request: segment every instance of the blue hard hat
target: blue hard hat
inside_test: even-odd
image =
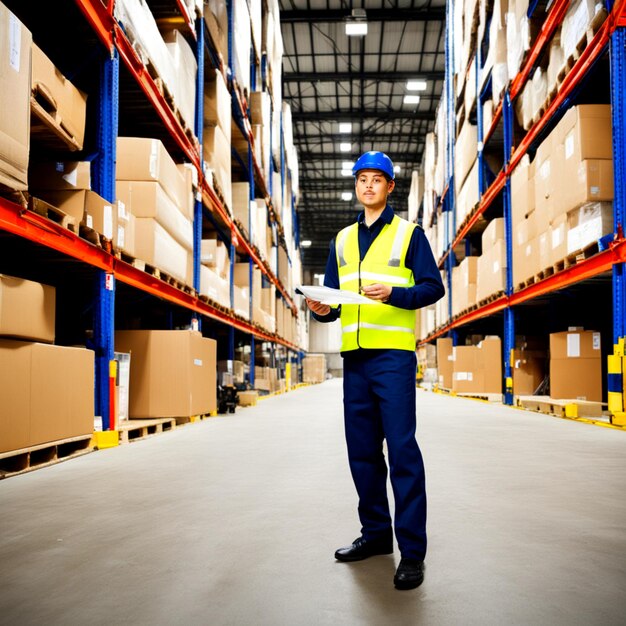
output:
[[[352,170],[353,175],[356,176],[359,171],[366,169],[374,169],[379,170],[386,174],[392,181],[395,177],[393,162],[385,153],[377,151],[368,151],[361,156],[356,162]]]

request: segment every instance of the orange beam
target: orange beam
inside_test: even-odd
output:
[[[104,6],[101,0],[75,0],[77,5],[103,44],[111,51],[113,48],[113,39],[112,32],[114,23],[114,19],[112,15],[112,0],[109,0],[110,4],[108,8]]]

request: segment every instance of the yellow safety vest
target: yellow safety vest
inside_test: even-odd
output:
[[[361,287],[372,284],[379,283],[406,288],[416,284],[412,271],[405,267],[405,259],[415,225],[395,215],[391,224],[385,224],[380,233],[372,243],[364,259],[360,261],[357,222],[340,231],[336,239],[336,250],[340,289],[359,293]],[[415,350],[415,310],[407,310],[378,302],[372,304],[359,305],[343,304],[341,308],[342,340],[341,352],[361,348]]]

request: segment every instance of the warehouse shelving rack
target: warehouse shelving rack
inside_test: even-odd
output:
[[[120,62],[124,66],[144,94],[161,121],[166,132],[184,156],[197,170],[201,193],[195,204],[194,245],[194,292],[189,293],[135,267],[131,264],[88,242],[69,230],[0,196],[0,230],[62,254],[95,269],[97,274],[94,302],[94,346],[96,353],[96,415],[102,416],[103,431],[114,427],[111,417],[112,399],[110,395],[114,342],[115,285],[117,281],[188,311],[192,317],[192,326],[200,326],[201,317],[226,325],[232,333],[236,330],[299,354],[297,346],[199,298],[199,243],[202,231],[201,216],[208,216],[231,242],[231,260],[235,251],[249,257],[251,262],[257,265],[267,280],[276,286],[277,291],[296,315],[297,309],[286,289],[236,226],[203,174],[201,144],[190,138],[114,16],[112,0],[106,6],[99,0],[73,0],[76,6],[106,50],[107,55],[101,65],[99,82],[97,132],[97,156],[92,163],[92,189],[107,200],[113,201],[115,194],[115,148],[118,125]],[[204,65],[205,27],[203,16],[190,16],[181,0],[172,0],[197,44],[197,58],[199,65],[197,86],[195,135],[202,138],[203,69]],[[250,161],[264,194],[267,188],[251,147],[249,147]],[[248,119],[238,95],[232,99],[239,108],[244,125]],[[254,137],[248,133],[249,146]],[[232,276],[231,272],[231,309],[232,305]],[[275,222],[275,211],[270,212]]]
[[[613,276],[613,343],[622,345],[626,334],[626,278],[623,265],[626,260],[626,241],[624,234],[626,211],[626,175],[623,157],[626,152],[626,1],[619,0],[608,5],[608,16],[563,81],[554,100],[516,146],[513,139],[513,101],[518,97],[569,8],[570,0],[555,0],[520,72],[508,85],[488,130],[483,130],[480,100],[479,65],[477,71],[477,111],[480,173],[479,178],[480,202],[458,230],[454,224],[453,145],[450,140],[455,136],[454,100],[449,94],[453,93],[453,2],[447,2],[446,79],[448,126],[446,189],[440,202],[443,211],[450,214],[446,223],[454,234],[450,237],[446,234],[446,249],[439,261],[439,267],[448,269],[448,299],[452,300],[450,275],[455,251],[476,228],[486,212],[498,197],[502,196],[508,264],[505,293],[493,301],[461,315],[436,330],[422,341],[428,343],[443,335],[451,335],[456,344],[456,330],[500,312],[504,313],[504,339],[503,364],[505,383],[505,403],[512,404],[513,396],[511,363],[515,337],[513,310],[517,305],[551,295],[565,288],[612,270]],[[612,238],[599,240],[599,253],[572,266],[524,288],[516,290],[512,279],[512,237],[510,180],[512,172],[532,147],[537,145],[549,125],[557,121],[568,106],[573,93],[586,77],[596,61],[609,50],[611,70],[611,98],[613,121],[614,188],[614,234]],[[485,189],[482,161],[482,148],[494,135],[501,123],[504,136],[504,165],[491,184]],[[609,374],[609,392],[622,392],[622,383]],[[478,41],[477,51],[479,64],[481,47]]]

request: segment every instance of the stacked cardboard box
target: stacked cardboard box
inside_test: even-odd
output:
[[[195,87],[197,67],[194,53],[181,34],[168,27],[161,33],[148,4],[145,0],[119,0],[115,5],[115,15],[119,22],[123,24],[126,32],[132,40],[136,49],[145,65],[151,64],[169,92],[187,128],[194,129],[195,101]]]
[[[580,105],[570,109],[540,146],[533,162],[524,159],[512,174],[513,272],[516,285],[558,262],[568,255],[596,241],[613,230],[613,175],[611,113],[609,105]]]
[[[193,245],[192,213],[193,207],[189,207],[189,179],[181,173],[161,142],[157,139],[118,137],[117,145],[116,195],[123,202],[128,212],[135,216],[135,255],[142,260],[158,268],[189,286],[193,281],[192,255]]]
[[[478,257],[466,257],[459,265],[453,268],[452,277],[452,315],[455,316],[476,303],[477,270],[478,266]]]
[[[506,276],[507,260],[504,227],[504,218],[496,218],[489,223],[482,236],[482,255],[478,258],[477,267],[476,299],[479,303],[494,294],[504,291],[506,284]]]
[[[113,247],[134,256],[135,228],[135,218],[127,210],[123,201],[109,202],[91,190],[90,162],[54,161],[32,161],[29,168],[29,187],[32,195],[42,199],[74,218],[76,222],[96,231],[112,242]]]
[[[0,31],[7,34],[0,39],[0,186],[22,191],[27,189],[27,174],[29,158],[30,134],[31,49],[32,45],[32,37],[30,31],[0,2]]]
[[[600,333],[578,329],[550,334],[550,397],[557,399],[577,399],[602,402],[602,392],[601,340]]]
[[[216,344],[214,340],[202,337],[201,333],[192,331],[158,331],[141,330],[137,331],[117,331],[115,335],[116,349],[131,354],[130,381],[130,401],[129,412],[130,418],[188,417],[212,412],[217,409],[216,392],[217,379]]]
[[[86,117],[86,104],[87,96],[73,85],[55,66],[52,62],[37,45],[33,43],[32,50],[32,88],[33,92],[42,94],[49,101],[54,102],[56,120],[61,124],[63,129],[73,141],[76,149],[82,149],[84,140]]]
[[[31,281],[0,275],[0,370],[6,374],[0,378],[0,453],[93,433],[94,423],[94,353],[90,350],[53,345],[55,334],[55,307],[56,295],[55,288]]]
[[[325,382],[326,377],[326,355],[322,354],[309,354],[302,360],[303,372],[303,382],[313,384]]]
[[[452,390],[458,393],[502,393],[502,354],[501,341],[499,337],[488,336],[477,345],[454,346],[452,356],[453,367],[452,378]]]
[[[523,336],[517,336],[512,358],[513,388],[514,394],[518,396],[523,395],[534,395],[539,386],[544,379],[546,372],[546,368],[548,361],[548,355],[542,341],[533,340]]]

